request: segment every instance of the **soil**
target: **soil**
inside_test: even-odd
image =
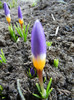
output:
[[[23,15],[24,22],[26,25],[30,22],[31,22],[29,30],[27,42],[24,42],[19,36],[19,41],[17,42],[15,42],[11,39],[10,34],[8,30],[8,24],[5,18],[4,11],[3,9],[0,9],[0,49],[2,48],[6,58],[7,62],[6,64],[2,64],[2,66],[0,66],[0,85],[4,86],[3,87],[3,93],[2,93],[5,98],[5,100],[21,100],[17,90],[17,79],[20,79],[21,89],[26,99],[27,100],[39,100],[39,99],[33,96],[32,93],[37,93],[38,95],[37,87],[36,89],[35,83],[38,82],[38,78],[36,77],[35,77],[32,79],[29,78],[27,74],[27,71],[33,66],[31,58],[31,31],[34,23],[36,19],[39,19],[43,26],[45,32],[46,40],[47,41],[52,42],[52,43],[51,47],[47,47],[47,53],[46,64],[43,73],[43,77],[46,77],[46,80],[44,84],[45,89],[47,85],[51,76],[53,80],[51,87],[53,87],[53,90],[48,99],[49,100],[74,100],[74,72],[74,47],[74,18],[74,1],[72,0],[63,0],[67,3],[60,3],[55,0],[42,0],[34,7],[32,7],[32,3],[28,2],[18,2],[18,4],[19,6],[20,4]],[[11,17],[12,21],[11,22],[13,26],[17,21],[18,23],[17,8],[17,7],[10,9],[11,13]],[[57,59],[58,57],[59,61],[59,65],[58,68],[55,68],[53,64],[53,62],[55,58]],[[55,34],[56,28],[59,26],[58,34],[56,36]],[[52,15],[52,13],[55,19],[56,20],[53,20]],[[0,95],[0,100],[2,100],[1,97]]]

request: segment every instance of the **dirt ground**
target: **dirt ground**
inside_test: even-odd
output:
[[[5,96],[5,100],[21,100],[18,93],[17,88],[17,79],[20,79],[21,88],[24,96],[25,96],[26,100],[39,100],[39,99],[35,97],[30,93],[38,93],[35,83],[38,82],[38,78],[36,77],[35,77],[32,79],[28,78],[27,72],[33,65],[31,59],[31,31],[35,20],[38,19],[39,19],[43,26],[45,32],[46,40],[47,41],[52,42],[52,46],[50,47],[51,48],[47,47],[47,51],[46,64],[43,73],[43,77],[46,77],[46,81],[44,84],[45,89],[47,85],[51,76],[53,80],[51,87],[53,87],[53,90],[48,99],[49,100],[74,100],[74,72],[74,47],[74,1],[72,0],[65,0],[66,3],[65,4],[56,2],[56,0],[42,0],[41,2],[37,2],[39,3],[34,7],[31,6],[33,5],[29,2],[23,3],[25,2],[18,2],[18,4],[19,6],[20,4],[23,15],[24,22],[26,25],[30,22],[31,22],[29,30],[27,42],[23,42],[23,41],[19,36],[19,41],[17,42],[12,41],[10,34],[8,30],[8,24],[5,18],[4,10],[2,9],[0,9],[0,49],[2,48],[4,52],[5,56],[7,60],[7,63],[0,66],[0,85],[2,85],[4,89],[3,90],[3,96]],[[11,23],[14,25],[17,21],[18,23],[17,8],[17,7],[10,9],[11,13]],[[53,62],[55,58],[57,59],[58,57],[59,61],[59,65],[58,68],[55,68],[53,64]],[[56,28],[59,26],[58,34],[55,37],[55,34]],[[54,16],[55,20],[52,18],[52,14]],[[0,95],[0,100],[2,100],[1,97]]]

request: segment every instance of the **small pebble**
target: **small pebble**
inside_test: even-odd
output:
[[[61,37],[57,37],[57,40],[61,40]]]

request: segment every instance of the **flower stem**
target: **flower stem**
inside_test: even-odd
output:
[[[39,82],[41,89],[43,95],[44,93],[44,89],[43,82],[42,71],[41,70],[37,70],[38,78],[39,78]]]
[[[23,24],[21,24],[21,29],[23,29]]]
[[[9,21],[8,25],[9,23],[9,27],[11,25]]]

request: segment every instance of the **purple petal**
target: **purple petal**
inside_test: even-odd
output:
[[[1,58],[0,56],[0,60],[3,60]]]
[[[5,14],[6,16],[10,14],[10,11],[6,2],[4,2],[4,8]]]
[[[23,19],[22,14],[20,7],[19,5],[18,10],[18,18]]]
[[[46,42],[43,28],[39,20],[36,20],[33,27],[32,31],[31,42],[31,46],[32,52],[35,57],[39,56],[41,54],[46,54]]]
[[[30,71],[32,76],[36,73],[35,72],[33,68],[32,67]]]

